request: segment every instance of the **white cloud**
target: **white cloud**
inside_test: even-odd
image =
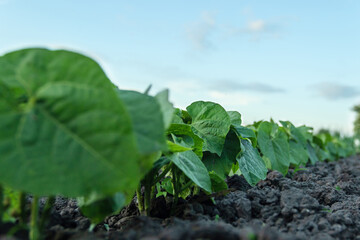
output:
[[[248,22],[247,27],[247,29],[251,32],[261,32],[265,30],[266,25],[264,20],[260,19],[258,20],[256,20]]]
[[[191,24],[187,29],[187,36],[193,45],[196,49],[201,50],[208,48],[211,48],[212,44],[210,40],[210,38],[211,34],[215,31],[216,27],[216,23],[215,18],[213,14],[209,12],[203,12],[200,20]]]
[[[247,83],[224,80],[220,80],[222,81],[217,81],[212,84],[209,84],[209,89],[213,89],[220,90],[224,92],[244,91],[248,91],[266,93],[276,93],[285,92],[285,90],[281,88],[264,83],[258,82],[247,82]]]
[[[352,98],[356,97],[360,95],[360,91],[355,86],[351,86],[339,84],[334,82],[322,82],[312,86],[317,93],[317,95],[327,99],[330,100],[335,100]]]

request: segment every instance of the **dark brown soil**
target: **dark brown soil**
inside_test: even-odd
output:
[[[179,203],[175,216],[169,216],[170,208],[170,201],[163,198],[156,199],[153,217],[140,217],[135,204],[136,199],[118,215],[108,217],[103,223],[96,226],[93,232],[89,232],[90,221],[81,215],[75,201],[62,198],[57,198],[52,214],[47,233],[47,239],[145,239],[149,240],[162,239],[176,240],[193,239],[305,239],[327,240],[332,239],[360,239],[360,157],[351,157],[340,161],[327,163],[319,162],[305,170],[294,173],[291,169],[285,178],[275,171],[269,172],[266,180],[260,182],[254,187],[249,186],[241,175],[230,177],[227,182],[232,191],[226,195],[215,197],[215,205],[207,196],[199,196]],[[15,239],[2,236],[6,231],[4,226],[0,226],[0,239]],[[19,238],[24,239],[22,234]]]

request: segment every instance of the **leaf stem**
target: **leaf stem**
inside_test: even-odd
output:
[[[47,200],[42,213],[41,218],[39,222],[39,228],[40,232],[43,232],[44,228],[45,230],[45,225],[47,222],[50,216],[51,210],[55,202],[55,197],[53,196],[49,196]]]
[[[152,185],[155,185],[156,183],[161,181],[165,176],[172,168],[172,162],[170,162],[161,174],[156,178],[155,179],[152,183]]]
[[[138,209],[141,215],[144,215],[144,199],[142,194],[141,191],[142,184],[140,182],[136,191],[137,198],[138,204]]]
[[[2,185],[0,183],[0,223],[1,225],[5,209],[4,208],[4,190]]]
[[[184,190],[185,190],[190,187],[193,183],[191,180],[185,184],[181,189],[179,192],[180,195]]]
[[[177,170],[175,166],[173,166],[172,169],[172,179],[174,191],[174,197],[171,209],[171,215],[174,215],[178,201],[178,193],[179,195],[178,188],[178,178],[177,173],[176,169]]]
[[[20,225],[25,224],[27,219],[26,218],[26,193],[24,192],[20,192],[19,194],[20,204],[19,208],[20,212],[20,220],[19,218]]]
[[[145,176],[145,191],[144,196],[145,214],[146,216],[150,216],[151,206],[151,202],[152,188],[152,184],[154,177],[153,173]]]
[[[38,240],[40,239],[40,235],[38,223],[38,219],[39,201],[39,197],[37,196],[33,196],[33,199],[31,207],[31,215],[30,226],[29,239],[32,240]]]

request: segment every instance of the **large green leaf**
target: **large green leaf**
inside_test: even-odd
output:
[[[218,104],[210,102],[198,101],[188,106],[187,110],[192,119],[191,125],[194,133],[196,134],[204,140],[204,150],[207,151],[218,154],[220,156],[225,142],[226,136],[229,131],[230,127],[230,118],[227,112]]]
[[[39,195],[53,195],[60,194],[73,197],[87,195],[93,192],[108,194],[120,191],[130,192],[134,190],[143,174],[140,170],[138,162],[138,153],[129,115],[110,82],[98,64],[91,59],[82,55],[66,51],[51,51],[43,49],[27,49],[10,53],[0,57],[0,181],[15,189],[29,192]]]
[[[288,140],[286,134],[282,131],[279,130],[278,126],[274,123],[267,122],[263,122],[259,125],[258,132],[258,145],[263,155],[264,160],[269,162],[271,165],[271,169],[276,170],[280,172],[285,175],[287,173],[289,165],[290,165]]]
[[[197,185],[202,188],[207,192],[211,192],[211,183],[208,171],[203,163],[196,154],[192,151],[185,151],[187,152],[183,152],[175,153],[169,157],[172,162],[190,179]]]
[[[124,103],[126,108],[130,114],[131,119],[137,142],[140,153],[145,155],[153,153],[158,151],[162,151],[167,149],[166,140],[164,132],[165,130],[162,110],[156,98],[148,95],[133,91],[118,90],[119,97]]]
[[[247,140],[241,139],[242,152],[237,156],[237,160],[239,164],[239,168],[241,172],[247,181],[250,185],[254,185],[260,181],[265,179],[267,175],[267,169],[263,160],[260,156],[258,150],[252,146],[252,144]]]
[[[217,175],[223,179],[225,179],[228,175],[234,163],[236,163],[236,157],[240,151],[240,142],[236,134],[231,129],[226,138],[225,144],[222,152],[220,156],[216,154],[208,152],[204,152],[203,161],[209,172],[210,171],[214,171]]]

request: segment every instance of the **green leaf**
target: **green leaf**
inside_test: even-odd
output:
[[[172,162],[190,179],[197,185],[202,188],[207,192],[211,192],[211,183],[209,175],[207,170],[204,164],[203,163],[194,152],[190,151],[185,151],[187,152],[175,153],[169,157]]]
[[[5,222],[16,222],[16,218],[14,215],[20,216],[20,193],[11,189],[7,187],[4,187],[3,189],[3,193],[4,201],[6,206],[5,210],[3,214],[3,219],[0,219],[0,221],[2,220]],[[1,204],[3,204],[3,202],[0,203]]]
[[[133,91],[117,90],[119,98],[124,102],[126,108],[130,115],[137,144],[141,157],[139,162],[141,168],[144,173],[151,168],[154,161],[158,159],[157,157],[159,152],[167,150],[167,146],[164,131],[165,131],[162,111],[157,99],[154,97]]]
[[[192,119],[191,127],[194,133],[204,140],[204,151],[209,151],[216,154],[220,156],[225,142],[226,136],[230,129],[230,118],[226,111],[218,104],[210,102],[197,101],[193,103],[187,107],[187,110]]]
[[[204,152],[203,161],[208,170],[209,171],[213,171],[219,176],[223,179],[225,179],[229,174],[234,163],[236,163],[236,157],[241,150],[240,147],[240,143],[238,138],[236,134],[231,130],[230,130],[227,136],[223,150],[220,157],[216,154],[215,154],[208,152]]]
[[[212,170],[209,174],[211,180],[212,192],[218,192],[229,189],[228,188],[227,183],[225,182],[223,178],[222,178],[217,174],[213,171]]]
[[[307,142],[306,135],[303,130],[299,129],[301,128],[296,128],[291,122],[287,121],[280,121],[283,126],[288,130],[290,134],[290,138],[293,139],[304,147],[306,147]]]
[[[130,114],[131,119],[137,142],[139,149],[142,154],[147,154],[155,152],[160,151],[166,150],[167,148],[164,131],[165,131],[163,117],[161,108],[157,101],[154,97],[137,92],[134,91],[118,90],[119,97],[124,103],[126,108]]]
[[[173,115],[174,111],[173,105],[169,102],[169,91],[167,90],[163,90],[156,95],[155,98],[160,106],[163,118],[164,128],[167,129],[170,125],[172,121],[174,114]]]
[[[0,166],[0,181],[14,189],[29,192],[38,195],[55,195],[59,194],[70,197],[85,196],[93,192],[111,194],[119,191],[126,192],[132,192],[136,187],[143,174],[138,163],[138,152],[129,116],[122,102],[118,97],[114,89],[113,85],[96,62],[82,55],[66,51],[51,51],[43,49],[28,49],[10,53],[0,57],[0,153],[1,157]],[[10,94],[12,98],[5,98]]]
[[[178,137],[182,137],[182,140],[188,144],[188,146],[191,146],[193,150],[199,157],[200,158],[202,158],[203,154],[203,145],[204,141],[198,136],[194,134],[190,125],[184,124],[171,124],[167,131],[167,135],[175,134]],[[184,137],[188,135],[191,139]]]
[[[315,164],[315,163],[320,160],[318,158],[316,152],[314,148],[308,140],[307,146],[307,150],[308,154],[311,164]]]
[[[169,151],[174,152],[172,153],[179,152],[183,152],[188,151],[193,149],[191,148],[185,147],[179,144],[174,143],[170,141],[167,141]]]
[[[285,175],[287,174],[288,168],[290,164],[289,155],[289,148],[287,136],[284,132],[279,130],[278,126],[274,123],[266,122],[262,122],[258,129],[258,144],[261,151],[266,162],[268,160],[271,165],[271,169],[276,170]]]
[[[239,112],[235,111],[229,111],[227,112],[230,118],[231,125],[234,127],[241,127],[242,120],[241,119],[241,114]]]
[[[120,211],[122,207],[124,207],[126,203],[126,199],[123,193],[117,193],[112,196],[106,197],[102,197],[95,195],[88,197],[81,197],[77,199],[78,204],[83,215],[91,219],[92,223],[99,223],[104,220],[104,218],[108,216],[116,213]]]
[[[301,127],[297,127],[297,128],[301,134],[305,137],[306,140],[311,141],[313,137],[313,133],[312,132],[313,128],[306,126],[299,126]]]
[[[237,157],[238,165],[239,163],[239,168],[244,177],[250,185],[254,186],[257,183],[261,180],[265,179],[267,175],[267,169],[263,160],[260,156],[258,150],[253,147],[250,142],[250,141],[242,139],[241,141],[241,145],[242,151]]]
[[[299,143],[293,140],[290,140],[289,142],[290,156],[290,163],[294,164],[295,166],[306,165],[306,164],[308,160],[308,154],[306,150],[301,143]]]
[[[247,127],[239,126],[234,128],[238,135],[242,136],[240,137],[245,139],[247,139],[246,138],[251,140],[253,147],[256,147],[257,145],[257,138],[255,133],[252,129]]]

